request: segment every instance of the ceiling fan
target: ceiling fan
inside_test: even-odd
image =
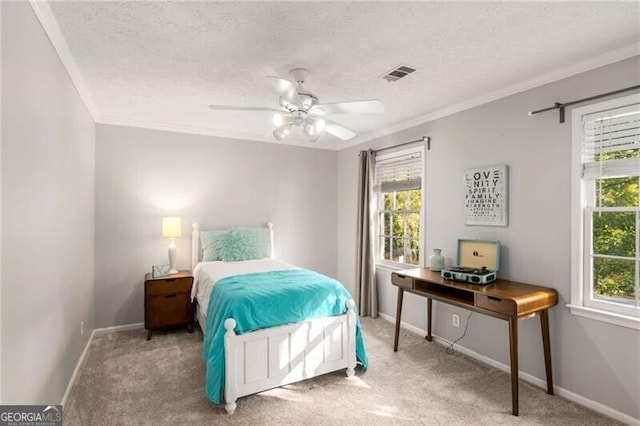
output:
[[[384,104],[378,99],[321,104],[315,94],[304,88],[303,84],[310,71],[304,68],[293,68],[290,73],[296,83],[280,77],[266,76],[279,94],[278,108],[260,107],[245,107],[226,105],[208,105],[211,110],[258,111],[269,111],[273,113],[272,122],[275,128],[272,132],[273,136],[279,141],[283,140],[290,134],[294,127],[301,127],[304,135],[310,142],[316,142],[322,133],[326,132],[342,140],[348,140],[354,137],[356,133],[337,123],[326,118],[327,115],[351,113],[384,113]]]

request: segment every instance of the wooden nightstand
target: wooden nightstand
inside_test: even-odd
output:
[[[147,329],[147,340],[151,339],[152,331],[157,330],[175,328],[186,325],[189,332],[193,332],[193,309],[190,296],[193,281],[193,277],[190,271],[179,271],[178,273],[160,277],[154,279],[151,273],[145,274],[145,329]]]

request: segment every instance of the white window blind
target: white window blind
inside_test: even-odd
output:
[[[583,116],[583,178],[591,180],[603,177],[630,176],[640,176],[640,104],[634,104],[616,110],[615,115],[611,115],[611,111],[591,114]]]
[[[394,157],[376,162],[376,173],[374,187],[374,191],[387,192],[421,189],[422,175],[422,167],[421,152],[417,152],[399,157]]]

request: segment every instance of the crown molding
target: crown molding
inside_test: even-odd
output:
[[[351,141],[339,147],[339,151],[367,142],[451,115],[519,93],[579,74],[607,65],[640,55],[640,44],[632,44],[604,54],[540,76],[535,78],[491,92],[431,113],[398,123],[389,127],[358,136]]]
[[[231,131],[225,131],[202,127],[190,126],[169,122],[151,121],[135,119],[130,119],[123,117],[105,115],[101,115],[100,119],[95,122],[99,124],[165,131],[190,134],[240,140],[271,143],[282,145],[286,145],[307,148],[331,150],[337,151],[339,148],[335,142],[323,142],[319,141],[314,143],[294,139],[290,140],[280,141],[275,140],[267,135],[261,136],[254,134]]]
[[[99,120],[100,116],[95,105],[92,100],[89,89],[75,60],[72,55],[49,6],[49,4],[45,1],[28,0],[30,5],[58,55],[70,78],[85,106],[95,122]]]

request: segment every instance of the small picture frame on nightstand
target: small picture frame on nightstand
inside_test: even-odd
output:
[[[170,266],[171,265],[168,264],[164,265],[153,265],[152,268],[152,277],[155,278],[165,276],[170,274]]]

